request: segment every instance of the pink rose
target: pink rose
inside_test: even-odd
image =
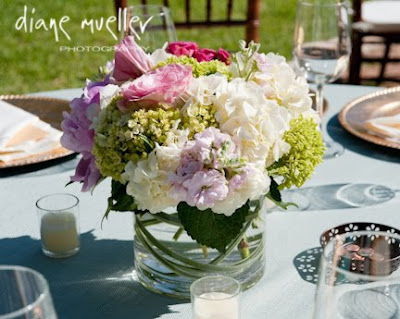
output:
[[[126,36],[121,44],[117,45],[115,48],[116,51],[115,56],[115,64],[113,74],[114,79],[117,81],[126,81],[130,79],[134,79],[151,70],[152,64],[149,57],[138,44],[135,43],[133,36]]]
[[[230,59],[230,54],[225,50],[221,48],[220,48],[217,53],[216,57],[219,61],[224,62],[224,63],[229,65],[230,64],[229,57]]]
[[[177,64],[170,64],[145,74],[133,81],[122,86],[122,95],[126,101],[139,103],[139,107],[145,107],[154,105],[162,102],[172,104],[176,101],[178,97],[186,91],[192,78],[192,70],[190,66],[185,66]],[[121,108],[127,107],[126,102],[125,105],[121,104],[118,106]]]
[[[166,50],[170,53],[177,56],[185,55],[189,57],[193,57],[193,56],[198,49],[198,47],[197,43],[193,42],[173,42],[168,45],[168,46]]]
[[[209,49],[203,48],[205,49],[201,49],[196,52],[195,51],[194,57],[200,62],[206,61],[210,61],[216,58],[217,53],[215,50]]]

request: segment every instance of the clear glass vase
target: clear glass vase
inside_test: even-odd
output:
[[[263,276],[265,263],[264,254],[264,218],[257,213],[253,218],[249,217],[245,222],[241,232],[226,248],[226,253],[221,253],[215,249],[207,248],[199,244],[188,235],[183,229],[176,214],[160,214],[152,215],[148,213],[135,215],[134,222],[134,251],[136,272],[140,283],[148,289],[161,294],[184,299],[190,298],[190,287],[191,283],[201,277],[219,274],[235,278],[241,283],[243,291],[249,288],[258,282]]]

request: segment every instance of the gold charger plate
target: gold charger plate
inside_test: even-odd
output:
[[[364,126],[365,122],[373,118],[391,116],[400,113],[400,86],[381,91],[375,92],[356,99],[347,104],[341,111],[339,115],[339,122],[348,132],[366,141],[379,145],[397,149],[400,149],[400,142],[395,141],[373,133]]]
[[[62,112],[69,110],[69,101],[67,100],[45,97],[22,95],[0,95],[0,99],[23,109],[38,116],[43,121],[48,123],[55,128],[61,130],[61,123],[63,119]],[[37,154],[27,157],[6,162],[0,162],[0,169],[35,164],[47,161],[64,157],[75,153],[62,147],[51,151]]]

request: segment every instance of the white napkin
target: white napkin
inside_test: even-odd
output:
[[[364,124],[366,128],[374,133],[378,134],[396,141],[400,141],[400,113],[393,116],[375,118],[367,121]]]
[[[53,128],[48,124],[42,121],[36,116],[6,102],[0,100],[0,161],[4,162],[22,158],[49,151],[61,147],[60,143],[60,139],[62,132]]]

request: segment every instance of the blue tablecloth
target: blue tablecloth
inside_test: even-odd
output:
[[[78,159],[73,159],[52,167],[29,173],[0,178],[0,264],[18,264],[33,268],[44,274],[48,280],[59,319],[97,318],[174,319],[191,318],[190,304],[149,292],[132,279],[133,259],[133,239],[132,217],[130,213],[112,213],[101,229],[101,222],[110,188],[108,182],[103,183],[92,193],[80,193],[79,185],[65,186]],[[345,146],[345,153],[339,158],[328,160],[317,169],[314,176],[306,185],[308,195],[313,196],[313,210],[292,212],[275,211],[267,215],[266,230],[266,275],[256,286],[242,294],[243,319],[265,318],[278,319],[311,319],[315,287],[316,267],[319,251],[319,236],[326,229],[345,222],[365,221],[386,224],[400,228],[400,195],[377,205],[355,208],[350,204],[337,200],[337,192],[349,183],[363,183],[358,190],[370,184],[383,185],[393,190],[400,189],[400,152],[370,144],[348,134],[338,123],[337,114],[346,103],[355,98],[379,89],[360,86],[327,85],[326,96],[330,106],[324,120],[328,120],[328,132],[331,137]],[[81,250],[77,256],[61,260],[48,259],[40,251],[39,230],[35,202],[41,196],[56,192],[69,192],[79,197],[81,213]],[[72,90],[36,93],[39,95],[70,99],[79,95],[81,90]]]

